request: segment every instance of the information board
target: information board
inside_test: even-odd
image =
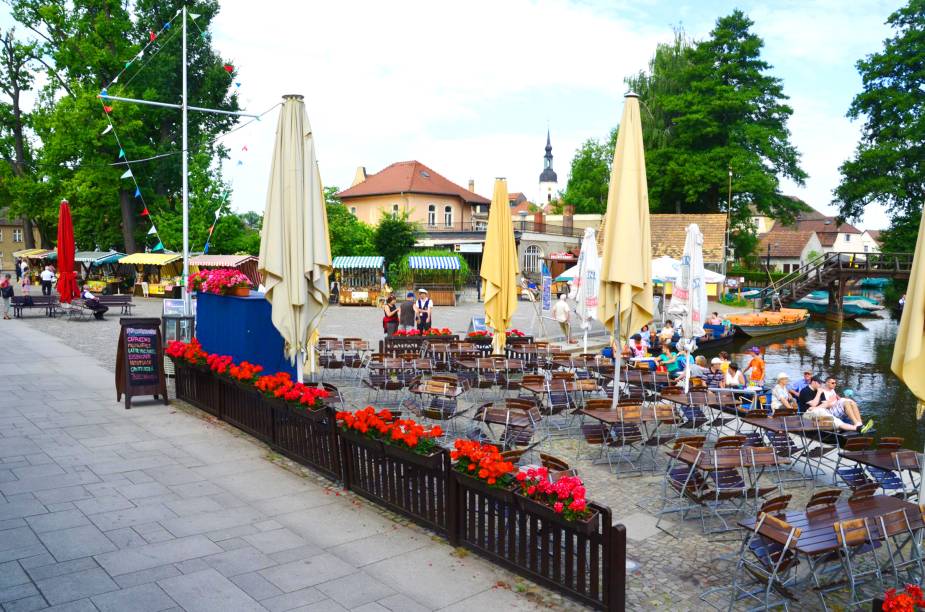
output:
[[[542,311],[550,311],[552,307],[552,299],[551,292],[552,278],[548,268],[544,262],[542,268]]]
[[[155,399],[163,398],[163,402],[167,405],[166,382],[163,365],[163,348],[159,318],[120,318],[121,329],[117,348],[116,379],[117,401],[125,395],[125,408],[130,409],[132,396],[153,395]]]

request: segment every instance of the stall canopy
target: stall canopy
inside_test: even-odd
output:
[[[336,269],[367,269],[374,268],[381,269],[384,262],[384,258],[380,256],[339,256],[334,258],[332,266]]]
[[[241,271],[256,286],[260,284],[258,269],[258,258],[250,255],[236,255],[202,254],[191,258],[189,262],[191,266],[196,266],[200,268],[232,268]]]
[[[458,258],[450,256],[445,257],[439,256],[412,256],[408,258],[409,268],[413,270],[459,270],[460,267]]]
[[[131,265],[144,265],[163,266],[178,261],[182,259],[182,255],[175,253],[143,253],[139,252],[120,258],[117,263]]]
[[[55,254],[55,251],[39,248],[32,249],[27,249],[14,252],[12,256],[16,258],[35,259],[43,259],[48,257],[46,256]]]
[[[118,263],[120,259],[124,258],[126,255],[122,253],[110,250],[111,251],[79,251],[75,253],[74,261],[79,263],[86,264],[90,266],[99,266]]]

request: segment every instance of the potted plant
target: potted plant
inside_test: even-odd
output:
[[[259,373],[263,370],[262,366],[250,363],[243,360],[240,364],[231,364],[228,369],[228,374],[237,385],[246,389],[254,389]]]
[[[254,384],[257,390],[270,399],[278,401],[294,412],[304,414],[313,420],[320,421],[325,419],[324,400],[331,394],[322,388],[316,387],[293,381],[287,372],[277,372],[276,374],[259,377]]]
[[[238,270],[223,268],[209,270],[203,270],[189,278],[193,290],[221,295],[231,295],[245,297],[249,295],[252,284],[248,278]]]
[[[474,489],[508,503],[513,502],[514,496],[513,463],[504,460],[499,451],[495,446],[474,441],[460,439],[455,441],[451,457],[455,462],[453,467],[455,476],[458,482],[470,488]]]
[[[925,609],[925,594],[920,586],[912,584],[907,584],[902,592],[897,592],[897,588],[892,588],[886,591],[882,600],[878,598],[873,599],[871,610],[879,612],[881,610],[885,612],[915,612],[918,610]]]
[[[552,482],[549,477],[548,468],[538,467],[519,471],[515,477],[520,487],[518,493],[522,509],[539,516],[544,520],[564,524],[573,529],[585,534],[593,533],[597,525],[597,511],[589,507],[585,497],[586,490],[580,478],[576,476],[563,476]]]
[[[193,338],[188,344],[181,341],[173,341],[169,343],[165,353],[174,360],[175,364],[182,366],[184,365],[194,367],[201,370],[205,370],[208,366],[207,361],[209,354],[204,351],[196,338]]]
[[[388,424],[387,433],[382,436],[383,448],[385,455],[431,470],[439,469],[443,459],[442,449],[437,442],[437,438],[443,435],[442,429],[437,425],[427,428],[413,420],[407,419],[398,419]]]

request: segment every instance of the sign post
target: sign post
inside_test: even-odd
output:
[[[168,402],[164,366],[164,354],[160,318],[120,318],[121,327],[117,351],[115,380],[118,402],[125,396],[125,408],[130,409],[132,396],[151,395],[156,399],[162,398],[165,406]]]

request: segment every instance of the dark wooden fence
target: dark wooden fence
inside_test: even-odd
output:
[[[591,507],[598,512],[590,524],[583,526],[548,517],[548,513],[510,492],[493,490],[454,471],[447,450],[426,458],[396,447],[337,429],[333,407],[308,413],[203,369],[178,365],[176,372],[177,397],[192,404],[269,444],[272,448],[342,484],[347,489],[445,536],[452,545],[465,547],[498,564],[591,607],[609,611],[624,611],[626,535],[623,525],[612,525],[611,509],[592,502]]]

